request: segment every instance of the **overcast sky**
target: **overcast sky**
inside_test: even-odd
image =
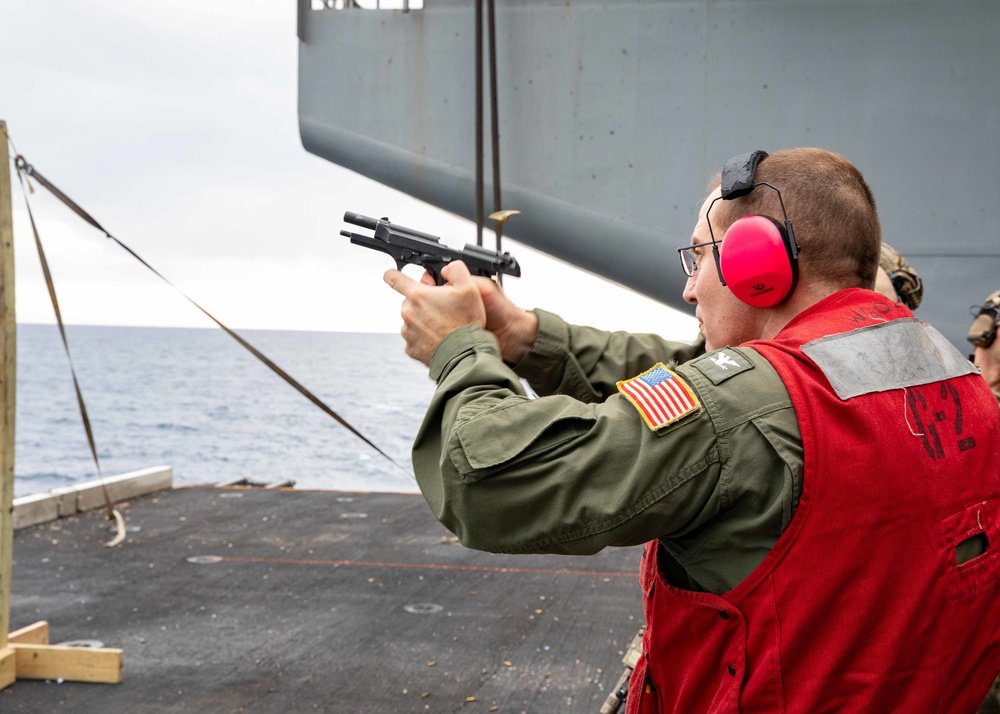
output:
[[[18,150],[36,169],[88,211],[111,232],[221,320],[239,328],[398,332],[400,298],[382,283],[381,275],[392,263],[388,256],[353,246],[339,235],[344,210],[384,214],[395,222],[441,236],[447,244],[460,245],[472,239],[473,225],[305,152],[298,136],[296,101],[297,59],[294,0],[4,0],[0,14],[0,113]],[[128,255],[37,186],[30,200],[54,275],[65,321],[77,324],[211,326],[207,319]],[[575,322],[615,329],[654,331],[676,340],[694,339],[694,319],[508,241],[505,247],[520,260],[524,278],[504,281],[510,297],[522,307],[546,307]],[[13,177],[18,322],[53,322],[17,178]]]

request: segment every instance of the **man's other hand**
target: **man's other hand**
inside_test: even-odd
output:
[[[486,317],[486,328],[497,337],[503,359],[512,364],[517,364],[528,354],[537,339],[538,321],[535,313],[523,310],[510,301],[499,285],[486,277],[474,277],[473,280],[479,289],[485,309]]]

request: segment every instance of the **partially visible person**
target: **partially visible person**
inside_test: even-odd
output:
[[[998,328],[1000,328],[1000,289],[987,297],[983,304],[973,308],[975,319],[970,327],[967,339],[974,345],[974,352],[971,358],[980,369],[985,380],[1000,403],[1000,340],[996,339]],[[980,709],[978,714],[1000,714],[1000,674],[998,674],[989,694]]]
[[[987,297],[982,306],[978,307],[978,312],[969,330],[968,339],[975,348],[972,358],[974,362],[980,369],[992,391],[1000,403],[1000,340],[996,339],[998,330],[1000,326],[1000,289]]]
[[[876,278],[874,290],[897,302],[901,302],[913,311],[921,304],[923,292],[923,283],[919,275],[898,251],[888,244],[882,241],[879,267]]]

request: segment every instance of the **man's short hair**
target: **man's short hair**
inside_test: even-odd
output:
[[[778,151],[759,161],[754,182],[767,182],[779,190],[800,248],[800,275],[809,279],[827,282],[839,288],[858,287],[870,289],[874,286],[880,257],[881,230],[874,198],[860,171],[843,156],[826,150],[814,148],[798,148]],[[777,193],[762,187],[738,199],[719,201],[712,210],[712,219],[723,231],[742,216],[760,214],[783,219]],[[709,188],[714,191],[720,185],[721,177],[717,174]]]

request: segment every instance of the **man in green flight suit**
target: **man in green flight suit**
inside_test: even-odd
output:
[[[569,325],[550,312],[519,310],[488,280],[472,278],[460,262],[444,268],[445,286],[387,271],[385,281],[405,298],[401,310],[407,354],[426,364],[438,386],[414,445],[413,464],[422,492],[436,517],[468,547],[495,552],[594,553],[605,547],[647,543],[643,581],[649,626],[627,711],[723,711],[719,702],[738,700],[760,710],[809,711],[819,703],[836,711],[919,710],[936,697],[972,712],[982,702],[1000,662],[1000,552],[983,544],[1000,542],[1000,524],[990,521],[967,543],[920,537],[944,512],[963,522],[972,504],[1000,505],[1000,408],[982,408],[984,386],[972,366],[934,330],[919,323],[905,307],[872,292],[879,260],[880,231],[872,194],[855,168],[841,156],[817,149],[794,149],[768,155],[758,152],[732,160],[712,187],[681,260],[688,277],[683,297],[695,307],[707,354],[692,359],[692,347],[659,338]],[[977,593],[951,608],[946,571],[958,566],[987,569]],[[695,637],[682,637],[674,607],[708,603],[713,617]],[[732,229],[738,226],[771,241],[734,264],[738,249],[757,245]],[[899,463],[882,463],[874,439],[898,441]],[[905,492],[907,519],[884,520],[889,499]],[[659,408],[634,391],[653,372]],[[723,621],[740,624],[745,642],[711,630]],[[768,597],[781,624],[781,635],[763,621]],[[918,626],[899,614],[930,611],[936,619]],[[859,619],[849,623],[819,615],[841,607]],[[879,648],[855,646],[850,638],[877,637]],[[518,377],[524,377],[541,398],[526,397]],[[776,230],[745,221],[764,214]],[[821,558],[826,568],[822,579],[814,569]],[[700,611],[679,619],[697,624]],[[797,656],[814,645],[817,657]],[[904,674],[920,670],[920,683]],[[824,483],[823,500],[812,495]]]

